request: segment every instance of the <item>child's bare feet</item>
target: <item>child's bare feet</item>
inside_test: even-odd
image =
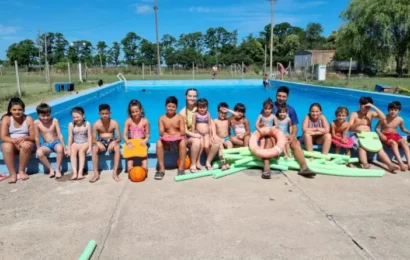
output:
[[[399,162],[400,170],[404,172],[408,170],[408,166],[402,162],[400,164]]]
[[[53,169],[50,169],[49,178],[54,178],[55,177],[55,173]]]
[[[29,175],[24,172],[20,172],[19,175],[20,173],[20,179],[24,181],[29,179]]]
[[[7,180],[9,184],[13,184],[17,182],[17,176],[15,175],[10,175],[5,179]]]
[[[74,174],[74,172],[71,178],[71,180],[77,180],[77,174]]]
[[[94,175],[90,180],[90,181],[88,182],[93,183],[99,180],[99,176],[100,177],[98,173],[94,173]]]
[[[348,166],[350,168],[355,168],[355,166],[351,163],[349,163]]]
[[[56,179],[60,179],[62,176],[61,172],[59,171],[61,170],[56,170],[56,176],[55,174],[56,178]]]
[[[202,168],[203,166],[199,163],[198,162],[196,166],[197,170],[202,170]]]
[[[224,163],[221,167],[222,172],[223,171],[227,169],[226,163],[225,165]]]
[[[364,164],[361,166],[365,169],[370,169],[370,165],[368,164]]]
[[[85,178],[82,174],[79,174],[77,178],[77,180],[81,180]]]
[[[117,182],[121,181],[120,180],[120,179],[117,174],[114,173],[113,175],[113,179]]]
[[[391,163],[388,168],[388,171],[392,173],[394,173],[400,169],[400,168],[399,166],[392,163]]]

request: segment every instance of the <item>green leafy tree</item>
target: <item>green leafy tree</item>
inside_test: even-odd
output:
[[[325,38],[321,36],[323,32],[323,28],[321,24],[317,23],[309,23],[305,31],[305,35],[306,47],[308,49],[322,49],[323,46],[325,42]]]
[[[123,46],[123,48],[125,63],[133,66],[137,64],[137,59],[138,55],[137,51],[139,43],[141,42],[142,38],[135,33],[133,32],[129,32],[121,42]]]
[[[140,47],[140,57],[139,64],[145,63],[143,64],[147,65],[155,65],[157,64],[156,55],[156,45],[145,39],[144,38],[141,42]]]
[[[23,66],[32,64],[38,56],[38,50],[35,45],[35,43],[31,40],[30,39],[26,39],[17,43],[15,43],[9,46],[7,52],[7,57],[10,63],[10,65],[14,65],[14,61],[17,60],[18,64]]]
[[[106,41],[100,41],[98,42],[97,43],[96,48],[98,55],[98,60],[97,64],[98,64],[102,63],[103,67],[107,62],[107,53],[106,48],[108,47],[105,42]]]
[[[218,62],[218,57],[222,52],[228,50],[224,47],[228,46],[232,46],[236,45],[237,41],[237,31],[235,30],[232,32],[227,31],[225,28],[221,27],[216,27],[218,28],[209,28],[204,36],[204,45],[205,43],[207,50],[208,48],[208,55],[211,56],[215,56],[215,61],[211,63],[219,63]],[[211,61],[208,57],[207,62],[212,62]]]
[[[37,42],[39,45],[41,53],[41,61],[40,61],[43,65],[45,62],[45,55],[46,51],[45,51],[47,48],[47,59],[50,65],[51,64],[55,64],[54,58],[53,55],[53,50],[55,50],[55,34],[51,32],[48,32],[44,33],[38,37]],[[45,43],[46,40],[46,45]]]
[[[235,61],[238,62],[242,61],[247,65],[249,65],[254,63],[258,64],[262,64],[263,63],[264,55],[264,49],[259,41],[251,35],[248,35],[243,41],[240,45],[239,48],[239,56],[241,60],[239,60]]]
[[[380,0],[352,0],[349,4],[347,10],[344,11],[341,16],[345,21],[338,34],[337,45],[337,57],[352,57],[366,64],[372,63],[378,61],[385,63],[392,55],[396,60],[396,71],[398,75],[403,76],[404,60],[410,47],[410,5],[408,0],[394,0],[390,1]]]
[[[63,34],[58,32],[54,34],[54,46],[52,46],[53,48],[51,49],[52,53],[52,64],[55,64],[62,61],[66,55],[66,53],[68,45],[68,41],[65,39]]]
[[[167,65],[167,66],[171,66],[177,63],[177,59],[176,48],[177,41],[176,38],[169,34],[166,34],[162,37],[160,45],[161,49],[161,54],[163,59]]]
[[[117,66],[119,65],[120,47],[119,43],[115,41],[109,51],[109,56],[108,54],[109,62],[109,63],[114,65]]]

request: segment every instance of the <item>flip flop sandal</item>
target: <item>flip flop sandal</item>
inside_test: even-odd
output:
[[[263,172],[262,173],[261,177],[264,179],[270,179],[271,177],[271,172],[272,171],[268,170]]]
[[[162,180],[165,174],[164,172],[156,172],[154,178],[156,180]]]
[[[306,169],[299,171],[298,174],[299,175],[307,177],[312,177],[316,175],[316,173],[315,173],[309,169],[307,167]]]
[[[183,170],[178,170],[177,175],[178,176],[185,175],[185,171]]]

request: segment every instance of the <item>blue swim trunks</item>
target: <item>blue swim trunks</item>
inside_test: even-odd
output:
[[[57,141],[46,143],[44,143],[40,146],[45,147],[49,148],[51,151],[55,152],[55,146],[61,143],[58,139]]]
[[[230,141],[230,136],[227,136],[223,138],[224,143],[225,142]]]

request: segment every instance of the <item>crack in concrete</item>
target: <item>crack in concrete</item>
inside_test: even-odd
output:
[[[340,223],[336,220],[332,214],[328,214],[321,206],[317,204],[313,198],[309,196],[305,190],[301,187],[295,183],[283,172],[283,174],[286,178],[290,184],[297,188],[301,193],[309,202],[309,204],[310,204],[314,207],[328,219],[330,223],[334,224],[343,234],[347,235],[354,245],[366,254],[369,258],[374,259],[378,259],[372,255],[369,250],[364,247],[356,240],[352,234],[350,234],[347,230],[342,227]]]
[[[105,235],[105,238],[102,244],[102,247],[98,255],[97,259],[101,259],[100,258],[105,248],[105,245],[107,240],[111,233],[114,221],[115,216],[117,215],[117,211],[118,211],[120,207],[119,207],[122,197],[123,199],[123,194],[127,185],[128,185],[128,181],[127,180],[125,185],[124,185],[122,190],[119,196],[113,212],[110,218],[110,220],[107,226],[108,229]]]

